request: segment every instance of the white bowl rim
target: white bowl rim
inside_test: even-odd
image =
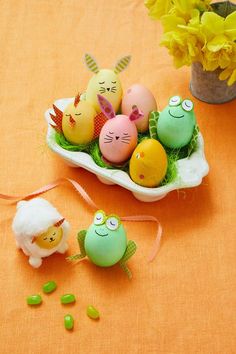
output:
[[[153,188],[143,187],[133,182],[126,172],[116,169],[109,169],[103,168],[97,165],[89,154],[82,152],[76,152],[65,150],[55,142],[55,131],[50,124],[54,124],[51,119],[50,114],[54,112],[52,107],[45,112],[45,117],[48,124],[47,139],[47,143],[51,150],[55,152],[70,164],[75,167],[81,167],[97,175],[98,179],[105,180],[109,183],[119,185],[128,190],[136,194],[149,198],[161,198],[171,191],[183,188],[189,188],[197,186],[201,184],[202,180],[209,172],[209,168],[204,151],[204,142],[202,134],[199,131],[198,140],[198,149],[190,155],[192,156],[177,161],[177,176],[175,180],[163,186]],[[74,98],[64,98],[55,101],[54,103],[59,109],[64,110],[67,105],[72,102]]]

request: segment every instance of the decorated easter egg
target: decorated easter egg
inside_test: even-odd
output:
[[[93,105],[97,112],[101,111],[97,98],[97,94],[101,94],[111,103],[113,107],[115,112],[117,112],[119,108],[121,103],[122,93],[122,89],[120,80],[113,70],[107,69],[102,69],[95,75],[91,78],[88,84],[86,92],[86,100]]]
[[[97,114],[93,106],[89,103],[85,101],[79,101],[78,103],[74,102],[68,105],[63,113],[62,126],[62,130],[65,137],[70,143],[75,144],[86,144],[92,141],[94,134],[94,119]]]
[[[178,96],[173,96],[169,101],[169,105],[160,113],[159,118],[157,124],[157,132],[159,140],[166,146],[170,148],[180,148],[188,144],[192,137],[196,123],[195,115],[193,109],[193,102],[188,99],[183,100]]]
[[[137,247],[135,242],[131,240],[127,240],[126,232],[121,222],[121,219],[115,214],[106,215],[103,210],[99,210],[95,213],[93,222],[87,230],[82,230],[77,234],[77,238],[80,248],[80,254],[73,255],[67,258],[69,261],[73,261],[87,257],[95,264],[102,267],[109,267],[119,262],[121,267],[130,278],[132,277],[132,273],[127,266],[127,262],[133,255],[136,251]]]
[[[98,93],[99,94],[105,97],[112,105],[115,112],[117,112],[120,106],[122,97],[122,89],[121,82],[119,78],[118,74],[125,70],[131,60],[131,56],[126,56],[122,58],[118,61],[113,69],[100,69],[95,59],[89,54],[85,54],[85,61],[88,68],[91,71],[95,74],[90,80],[87,87],[86,94],[86,100],[92,104],[95,108],[98,113],[102,111],[101,110],[97,97]]]
[[[113,164],[121,164],[125,162],[131,155],[137,144],[137,139],[138,135],[136,126],[134,122],[135,121],[143,116],[141,112],[136,108],[132,110],[129,116],[123,115],[115,115],[115,112],[111,104],[104,96],[98,95],[98,98],[101,109],[104,114],[108,119],[104,125],[101,131],[99,138],[99,146],[103,156],[107,161]]]
[[[148,130],[149,120],[149,114],[151,111],[155,111],[157,110],[157,106],[156,101],[152,93],[144,86],[140,84],[135,84],[128,88],[123,97],[122,102],[122,113],[126,115],[129,115],[132,110],[133,107],[136,106],[142,111],[144,115],[143,118],[135,122],[135,123],[139,132],[144,132]]]
[[[118,115],[107,122],[103,127],[100,134],[99,141],[99,146],[103,156],[110,162],[116,164],[120,164],[126,161],[131,155],[135,148],[137,144],[137,129],[134,123],[130,121],[128,116],[123,115]]]
[[[167,161],[167,155],[163,147],[157,140],[153,139],[144,139],[135,149],[130,160],[129,172],[132,180],[136,183],[142,186],[147,187],[157,187],[165,176],[167,169],[168,162]]]
[[[111,215],[106,219],[105,215],[100,211],[94,216],[100,217],[100,219],[95,219],[94,223],[89,227],[87,231],[84,245],[86,253],[90,260],[95,264],[99,266],[106,267],[111,266],[115,264],[121,259],[125,252],[127,247],[127,241],[126,232],[118,217],[115,215]]]

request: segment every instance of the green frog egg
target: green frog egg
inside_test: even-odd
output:
[[[186,100],[181,104],[174,106],[169,105],[160,113],[157,125],[157,131],[158,137],[161,143],[167,147],[172,148],[181,148],[189,143],[193,134],[194,128],[196,124],[195,114],[194,114],[193,110],[187,111],[183,108],[185,103],[190,101]]]
[[[108,267],[113,265],[117,263],[121,259],[124,254],[126,250],[127,244],[127,239],[125,230],[122,224],[115,230],[110,230],[105,224],[99,225],[92,224],[88,229],[86,234],[85,243],[85,247],[86,253],[90,260],[95,264],[102,267]]]

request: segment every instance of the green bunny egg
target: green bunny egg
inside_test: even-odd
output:
[[[196,122],[195,114],[194,114],[192,101],[188,99],[183,100],[178,96],[173,96],[170,100],[168,106],[160,113],[159,118],[157,124],[157,131],[158,137],[161,143],[167,147],[172,148],[180,148],[188,144],[191,140]]]
[[[99,266],[106,267],[111,266],[115,264],[121,259],[125,252],[127,247],[127,239],[125,230],[122,224],[115,230],[109,229],[106,224],[98,225],[92,224],[88,229],[86,234],[85,245],[86,254],[93,263]]]

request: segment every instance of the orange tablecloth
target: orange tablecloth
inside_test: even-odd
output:
[[[0,70],[0,105],[1,119],[0,160],[0,193],[21,194],[27,193],[59,177],[70,177],[80,181],[97,204],[106,211],[124,215],[141,213],[154,215],[161,221],[164,231],[161,249],[154,263],[148,265],[146,259],[155,238],[155,225],[151,223],[125,223],[129,238],[136,240],[138,244],[137,254],[129,263],[134,275],[133,280],[129,281],[119,268],[101,269],[86,261],[74,266],[68,265],[63,255],[55,255],[44,260],[42,267],[36,270],[29,266],[27,257],[16,249],[11,226],[16,207],[0,200],[0,354],[87,353],[91,354],[162,353],[175,353],[234,354],[236,346],[234,337],[235,327],[235,183],[236,179],[235,162],[236,101],[218,106],[205,104],[194,99],[198,121],[206,142],[206,155],[210,165],[210,173],[201,186],[181,193],[171,192],[163,201],[147,204],[139,202],[127,191],[117,186],[107,186],[100,183],[95,176],[85,170],[69,168],[48,149],[45,142],[46,126],[43,114],[56,98],[75,96],[76,92],[85,88],[91,74],[84,66],[83,57],[85,51],[93,54],[102,67],[111,67],[121,55],[132,54],[132,61],[126,72],[120,75],[125,89],[133,83],[140,82],[154,91],[160,110],[165,106],[170,95],[178,93],[184,97],[189,97],[189,68],[175,70],[165,49],[158,47],[161,32],[160,25],[150,20],[142,1],[117,0],[63,0],[20,0],[2,0],[0,4],[1,61]],[[70,186],[63,186],[46,194],[45,198],[52,202],[70,222],[72,226],[69,242],[71,254],[78,251],[76,233],[78,229],[86,228],[92,220],[92,212]],[[25,299],[27,295],[40,292],[42,284],[51,278],[58,283],[58,290],[53,294],[43,297],[44,303],[38,308],[28,308]],[[73,292],[79,297],[76,305],[67,309],[60,304],[59,297],[66,292]],[[101,319],[98,323],[87,318],[85,312],[87,304],[93,304],[100,310]],[[68,333],[63,326],[63,317],[69,311],[75,318],[74,333]]]

